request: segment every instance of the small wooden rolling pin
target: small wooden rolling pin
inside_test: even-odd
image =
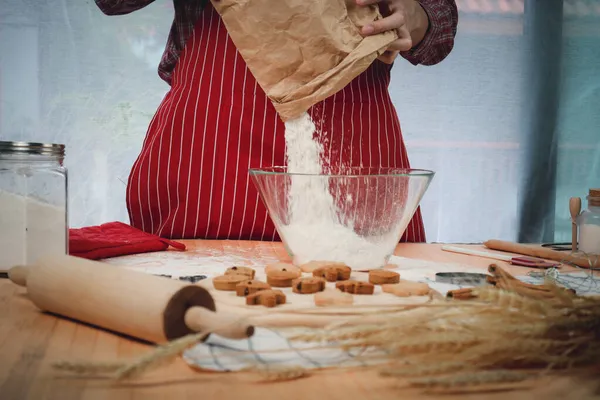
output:
[[[240,322],[238,316],[217,311],[214,300],[208,291],[202,287],[126,269],[99,262],[64,255],[42,258],[34,265],[24,267],[18,266],[9,270],[9,278],[15,283],[27,288],[28,296],[39,309],[153,343],[162,343],[179,338],[191,333],[207,331],[233,339],[246,338],[254,334],[254,327]]]
[[[498,240],[488,240],[483,244],[489,249],[502,251],[524,255],[567,263],[571,263],[583,268],[600,268],[600,256],[583,257],[549,249],[543,247],[521,244]]]

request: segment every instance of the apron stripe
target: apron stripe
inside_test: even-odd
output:
[[[388,119],[391,117],[388,115],[388,111],[383,90],[380,93],[380,100],[383,110],[384,118],[383,116],[384,122],[384,127],[386,136],[387,162],[388,167],[392,166],[390,157],[390,153],[394,153],[394,165],[396,165],[396,154],[395,150],[390,150],[389,130],[388,123]],[[377,80],[385,82],[385,78],[379,70],[377,73]],[[395,136],[396,135],[392,134],[393,138],[394,148],[395,149]],[[388,85],[386,82],[385,86],[387,89]]]
[[[251,111],[251,123],[249,133],[249,154],[247,167],[244,173],[251,167],[252,153],[253,146],[252,145],[252,136],[254,133],[254,124],[256,111],[255,107],[258,87],[256,80],[254,83],[254,93],[252,101],[253,101]],[[239,241],[243,236],[243,232],[242,228],[244,224],[246,216],[248,198],[249,184],[250,183],[247,179],[246,181],[243,212],[241,222],[241,226],[239,230],[239,234],[237,238]]]
[[[210,215],[206,215],[200,208],[207,205],[200,204],[204,187],[207,182],[203,180],[205,170],[205,166],[208,154],[205,151],[206,141],[211,139],[217,141],[218,136],[218,132],[212,130],[207,138],[209,116],[213,119],[214,105],[220,108],[220,105],[210,101],[203,105],[208,109],[204,114],[204,127],[202,131],[202,147],[201,152],[202,156],[200,162],[200,173],[197,198],[195,226],[193,233],[194,237],[198,237],[198,231],[200,220],[200,216],[205,216],[207,227],[210,222]],[[215,32],[214,47],[213,53],[211,60],[210,67],[211,71],[208,83],[208,98],[213,99],[217,97],[213,94],[214,73],[216,61],[217,48],[224,41],[219,36],[219,28],[221,25],[221,20],[217,18],[217,28]],[[212,25],[214,19],[211,11],[211,16],[210,20]],[[220,65],[218,66],[222,74],[224,69]],[[211,172],[211,176],[214,174],[214,164]],[[206,43],[212,43],[209,39]],[[204,83],[201,77],[200,83]],[[205,55],[205,60],[209,56]],[[212,30],[208,30],[212,34]]]
[[[350,87],[351,102],[349,107],[351,111],[350,115],[351,133],[350,143],[349,158],[349,165],[353,166],[354,165],[353,159],[354,149],[353,149],[355,137],[355,129],[354,116],[357,114],[355,97],[354,92],[354,85],[351,84]]]
[[[380,94],[382,91],[380,87],[380,83],[375,81],[374,76],[374,69],[372,68],[367,71],[367,75],[369,75],[371,79],[370,87],[373,92],[373,102],[375,103],[376,115],[377,135],[377,139],[378,159],[381,165],[383,165],[383,162],[381,146],[381,131],[380,124],[381,116],[380,118],[379,100],[376,93],[375,88]],[[387,154],[389,155],[387,148],[385,148]],[[388,162],[386,166],[390,166]]]
[[[234,107],[234,103],[235,95],[234,90],[236,86],[236,76],[237,62],[238,58],[234,56],[231,80],[232,81],[231,88],[231,92],[230,105],[227,126],[227,134],[225,148],[225,152],[224,165],[227,166],[229,158],[229,144],[232,128],[231,124]],[[223,214],[225,194],[226,193],[227,177],[230,168],[225,168],[222,184],[220,207],[219,208],[219,215],[218,226],[216,236],[219,237],[223,221]],[[227,62],[225,59],[224,64],[225,66]]]
[[[267,99],[265,95],[264,101],[262,121],[262,128],[260,131],[261,140],[260,141],[261,145],[260,146],[260,154],[259,163],[257,167],[263,167],[263,162],[262,164],[265,144],[264,139],[266,119],[267,109]],[[251,232],[255,232],[256,221],[258,212],[259,198],[259,194],[256,192],[255,196],[251,196],[255,199],[253,200],[254,205],[253,220],[251,228]],[[256,113],[260,111],[256,108],[254,111]],[[252,183],[248,180],[247,184],[248,186]]]
[[[132,225],[136,225],[136,217],[143,215],[143,211],[140,207],[140,212],[138,213],[133,212],[131,200],[133,198],[132,193],[133,188],[137,179],[137,175],[140,161],[146,152],[147,150],[147,146],[150,140],[150,136],[148,134],[144,140],[142,146],[142,151],[136,160],[129,176],[126,192],[126,200],[129,217]],[[162,111],[168,103],[163,100],[156,113],[151,120],[149,126],[149,132],[153,131],[158,120],[162,119]],[[138,191],[138,199],[141,197]]]
[[[330,120],[328,125],[328,131],[322,132],[322,133],[327,141],[327,138],[332,141],[338,138],[331,134],[335,131],[334,124],[336,116],[336,107],[337,101],[336,103],[338,93],[335,93],[331,101],[332,109],[330,113]],[[332,151],[334,147],[333,143],[326,143],[329,145],[328,160],[333,160]],[[341,136],[343,139],[343,133]]]
[[[169,108],[163,114],[163,120],[158,130],[154,135],[152,142],[150,145],[150,152],[145,156],[150,158],[155,154],[157,154],[156,163],[156,195],[155,199],[157,203],[156,209],[158,210],[159,221],[157,223],[157,231],[161,234],[164,227],[164,218],[162,212],[164,207],[168,214],[169,208],[164,206],[166,199],[163,191],[165,188],[161,186],[161,183],[168,179],[167,170],[167,166],[163,164],[165,160],[163,155],[166,155],[168,150],[166,146],[163,145],[163,138],[167,128],[168,120],[169,122],[168,116],[174,112],[175,100],[175,93],[173,92],[168,101]],[[151,179],[151,169],[149,166],[148,171],[148,191],[151,187],[150,181]],[[149,194],[148,205],[149,209],[153,210],[152,206],[150,202],[153,197]],[[158,137],[158,153],[155,149],[156,140]],[[141,185],[141,177],[138,177],[138,185]]]
[[[223,89],[225,70],[223,70],[221,74],[218,105],[217,109],[215,133],[215,139],[213,148],[212,163],[212,169],[210,183],[210,191],[209,198],[213,199],[213,194],[215,175],[215,162],[217,159],[217,145],[223,134],[220,130],[221,109]],[[203,237],[207,237],[209,233],[212,208],[214,201],[210,201],[208,204],[208,211],[207,213],[209,220],[206,226],[206,230]],[[227,48],[229,41],[225,39],[225,50],[223,53],[222,65],[226,65],[227,57]],[[227,142],[225,142],[225,150],[227,147]]]
[[[239,124],[238,144],[236,156],[236,171],[233,190],[233,194],[232,199],[237,199],[238,181],[240,165],[240,153],[243,134],[243,126],[241,122],[244,118],[245,108],[245,99],[248,70],[244,68],[244,77],[242,86],[241,101],[240,119]],[[226,237],[228,240],[231,239],[235,211],[235,201],[232,204],[231,212],[228,214],[231,215],[230,219],[229,230]]]
[[[192,171],[194,157],[193,156],[194,145],[196,137],[196,131],[195,127],[196,119],[189,121],[185,117],[181,121],[181,131],[186,133],[186,122],[194,125],[190,138],[189,155],[186,156],[186,160],[188,169],[188,176],[187,183],[182,188],[181,183],[181,174],[183,151],[188,149],[184,145],[184,138],[188,135],[181,135],[181,142],[179,166],[177,176],[177,196],[178,200],[172,220],[170,237],[174,236],[174,226],[181,203],[180,196],[180,191],[185,190],[183,224],[182,229],[185,233],[187,229],[187,216],[190,205],[190,191]],[[202,47],[195,43],[196,38],[193,34],[191,44],[195,54],[191,74],[186,80],[191,81],[195,75],[201,71],[201,75],[205,71],[206,55],[207,47],[205,47],[204,57],[202,59],[202,68],[198,69],[200,62],[200,55]],[[192,99],[193,90],[188,90],[186,101],[182,114],[186,115]],[[196,95],[195,109],[197,109],[199,102],[199,97]],[[200,43],[202,42],[203,31],[201,32]],[[210,35],[210,27],[208,32]]]
[[[174,158],[173,151],[178,152],[177,149],[173,149],[173,144],[174,138],[181,138],[180,144],[186,135],[176,134],[175,124],[180,122],[178,111],[183,109],[180,106],[183,96],[186,92],[191,93],[191,76],[188,74],[191,68],[195,69],[200,55],[191,58],[188,54],[189,62],[181,64],[182,66],[184,79],[180,80],[179,73],[174,75],[173,84],[175,88],[174,94],[180,94],[175,104],[167,118],[170,122],[170,134],[168,134],[168,155],[166,161],[166,182],[162,179],[161,183],[166,183],[166,200],[168,205],[167,210],[167,219],[160,221],[160,227],[158,232],[161,237],[170,220],[172,221],[170,234],[165,236],[173,237],[173,224],[179,203],[178,202],[173,206],[173,196],[171,192],[171,182],[176,178],[176,196],[179,200],[179,191],[177,190],[180,182],[178,173],[176,177],[172,177],[171,170],[173,169],[179,171],[180,167],[179,161]],[[191,39],[191,49],[197,47],[195,34]],[[159,194],[158,199],[158,208],[161,208],[164,196]],[[167,129],[161,132],[160,146],[164,146],[163,139],[163,134]],[[158,185],[157,190],[163,189],[163,185]],[[180,132],[182,132],[182,127],[178,127]],[[191,137],[193,140],[193,131]],[[192,54],[195,52],[190,50]]]
[[[188,135],[182,135],[181,147],[180,151],[186,151],[187,171],[187,181],[184,186],[181,186],[181,159],[179,166],[176,189],[178,193],[178,200],[171,222],[170,238],[174,236],[174,226],[180,207],[181,201],[179,195],[180,191],[185,191],[182,230],[184,232],[188,232],[188,213],[190,209],[190,193],[192,193],[192,174],[194,163],[194,151],[197,131],[196,128],[197,119],[193,118],[191,121],[184,119],[181,120],[181,131],[186,133],[186,121],[188,126],[192,125],[190,137],[189,154],[187,146],[183,146],[183,137]],[[205,29],[202,29],[197,44],[195,40],[197,35],[192,35],[192,40],[193,68],[190,75],[186,80],[191,81],[196,74],[204,75],[206,64],[206,54],[208,50],[208,46],[201,46]],[[200,103],[199,94],[190,88],[188,94],[182,115],[186,115],[191,102],[195,101],[192,106],[195,113]],[[210,25],[207,34],[208,39],[207,42],[210,43]],[[167,184],[169,186],[170,178]]]
[[[346,135],[345,124],[345,112],[347,107],[346,98],[346,91],[344,90],[343,89],[341,93],[342,97],[342,101],[341,99],[343,106],[341,112],[341,120],[340,118],[341,130],[340,149],[344,149],[344,139]],[[344,152],[340,151],[339,150],[338,165],[343,165],[344,162],[343,157]]]
[[[271,163],[272,166],[275,166],[276,162],[275,161],[276,148],[275,147],[276,139],[278,135],[278,132],[277,132],[279,124],[278,125],[279,119],[279,117],[276,112],[273,117],[274,117],[274,127],[273,142],[273,151]],[[277,240],[276,239],[277,235],[277,231],[273,228],[271,235],[271,241]],[[267,225],[268,218],[265,218],[265,228]],[[284,148],[285,150],[285,145]]]

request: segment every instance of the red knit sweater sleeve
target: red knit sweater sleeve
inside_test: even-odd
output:
[[[405,52],[401,52],[400,55],[415,65],[433,65],[439,63],[449,55],[454,45],[454,40],[456,35],[458,22],[458,12],[455,0],[418,0],[421,5],[429,17],[429,29],[422,41],[417,46],[410,50]]]

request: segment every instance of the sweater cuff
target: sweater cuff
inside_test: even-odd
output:
[[[429,26],[427,31],[421,42],[410,50],[399,53],[406,59],[414,65],[422,64],[425,65],[431,65],[436,64],[443,60],[450,52],[453,46],[457,22],[457,13],[456,6],[451,2],[443,0],[417,0],[427,15],[429,20]]]

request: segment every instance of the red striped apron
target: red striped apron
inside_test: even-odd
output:
[[[284,126],[272,105],[252,75],[230,39],[220,17],[209,2],[204,10],[175,67],[170,91],[166,94],[151,122],[140,153],[129,176],[126,198],[131,225],[148,232],[175,239],[197,238],[214,239],[279,240],[276,230],[248,175],[249,168],[285,165]],[[409,167],[398,118],[389,96],[390,66],[376,60],[371,67],[340,92],[312,108],[309,112],[321,132],[325,150],[332,164],[338,162],[354,166]],[[421,215],[417,210],[401,241],[424,242],[425,238]]]

